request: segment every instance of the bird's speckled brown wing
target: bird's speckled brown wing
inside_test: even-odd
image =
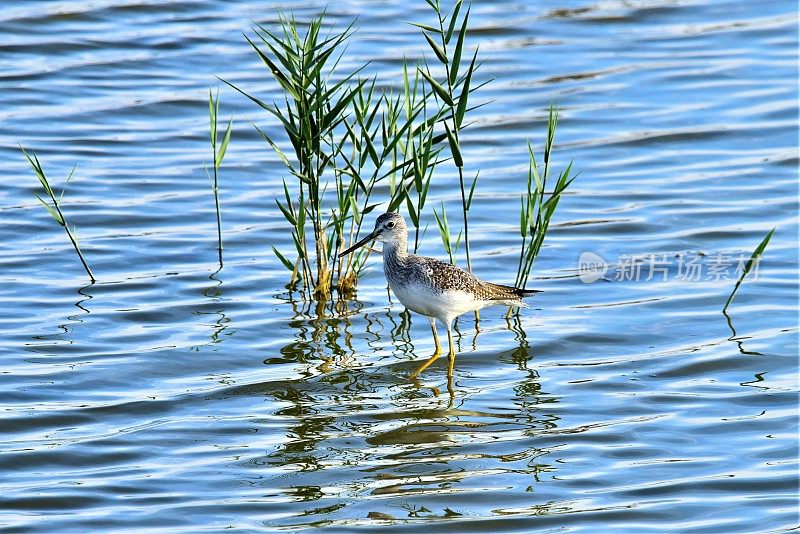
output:
[[[417,275],[420,280],[424,279],[432,287],[440,291],[463,291],[473,294],[476,300],[490,301],[495,300],[507,301],[520,300],[522,295],[513,287],[483,282],[474,275],[449,263],[431,257],[419,257],[419,261],[414,264],[419,271]]]

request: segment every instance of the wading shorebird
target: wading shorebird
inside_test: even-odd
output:
[[[436,360],[442,352],[435,323],[436,318],[447,327],[450,360],[448,375],[452,373],[455,357],[452,329],[453,320],[463,313],[494,305],[526,307],[522,299],[540,292],[481,281],[471,273],[437,259],[408,253],[407,248],[408,231],[404,218],[397,213],[384,213],[377,218],[374,231],[339,255],[344,256],[374,240],[382,241],[383,245],[383,261],[384,273],[391,288],[401,303],[411,311],[428,317],[435,342],[434,355],[410,376],[414,378]]]

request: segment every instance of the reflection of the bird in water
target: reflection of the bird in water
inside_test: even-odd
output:
[[[373,474],[368,483],[371,493],[375,495],[424,493],[454,489],[458,483],[477,474],[483,476],[512,471],[516,473],[527,472],[535,482],[541,472],[554,470],[554,465],[540,461],[549,451],[531,446],[531,440],[539,432],[554,429],[558,419],[551,411],[554,399],[541,391],[538,372],[531,370],[514,387],[514,408],[501,410],[471,409],[472,397],[482,394],[480,388],[463,388],[458,395],[458,408],[428,407],[422,402],[407,400],[407,404],[414,407],[400,415],[385,413],[380,417],[389,429],[372,435],[365,440],[377,449],[389,451],[379,462],[364,471]],[[518,444],[521,448],[507,446],[512,442]],[[508,355],[501,355],[501,360],[509,360]]]
[[[314,367],[317,372],[329,372],[338,367],[346,368],[363,365],[365,356],[372,356],[353,345],[356,340],[364,342],[369,349],[383,359],[387,358],[409,361],[418,360],[422,356],[416,348],[411,336],[412,313],[405,309],[399,311],[392,307],[382,308],[378,312],[369,309],[357,299],[315,302],[295,298],[291,293],[282,297],[292,310],[292,317],[287,322],[294,332],[293,340],[280,349],[281,356],[264,359],[266,364],[300,363],[309,365],[306,376],[314,375]],[[467,348],[474,352],[478,350],[477,338],[481,332],[479,320],[472,321],[471,316],[459,318],[454,324],[455,344],[459,352]],[[514,333],[519,346],[514,352],[514,360],[524,369],[528,357],[526,350],[528,344],[519,315],[506,319],[508,328]]]
[[[546,460],[550,451],[535,444],[538,434],[556,428],[555,404],[559,400],[541,389],[538,371],[527,368],[532,354],[523,335],[518,348],[498,354],[478,355],[482,361],[489,357],[519,370],[517,383],[502,386],[511,389],[512,404],[496,407],[486,400],[487,390],[464,377],[451,382],[452,395],[439,395],[435,388],[421,388],[406,377],[415,366],[410,338],[395,341],[390,354],[358,362],[357,345],[385,354],[387,335],[403,330],[404,315],[392,311],[368,312],[354,300],[347,312],[321,317],[298,305],[294,315],[295,339],[281,350],[282,360],[306,365],[299,378],[230,388],[232,395],[265,396],[276,408],[261,420],[273,435],[283,433],[283,439],[269,450],[238,464],[247,471],[242,476],[279,492],[292,507],[293,520],[309,526],[336,521],[338,513],[352,518],[354,506],[372,506],[359,517],[397,516],[404,517],[446,517],[463,513],[452,499],[446,507],[441,496],[470,490],[478,479],[488,476],[522,477],[531,488],[538,482],[541,473],[555,470],[556,462]],[[359,335],[352,335],[355,314],[359,316]],[[320,365],[321,354],[337,365]]]
[[[353,299],[318,303],[295,299],[290,292],[285,301],[292,308],[292,316],[288,323],[294,333],[292,340],[281,348],[279,357],[268,357],[263,362],[267,364],[300,364],[297,373],[306,378],[363,367],[381,367],[387,362],[403,362],[402,369],[395,373],[394,380],[405,381],[417,388],[422,388],[422,384],[412,371],[413,362],[420,358],[411,336],[412,315],[406,310],[399,311],[394,308],[369,308],[359,300]],[[500,357],[515,363],[522,371],[530,358],[528,341],[518,314],[506,319],[508,329],[514,333],[518,347]],[[477,338],[480,332],[479,319],[475,319],[474,326],[470,318],[463,318],[461,328],[457,320],[454,326],[456,347],[460,351],[465,340],[472,343],[472,352],[477,352]],[[434,380],[446,380],[445,384],[427,386],[431,393],[438,398],[445,389],[449,395],[448,407],[452,408],[457,397],[452,368],[444,376],[432,374]],[[430,374],[425,382],[430,382]]]

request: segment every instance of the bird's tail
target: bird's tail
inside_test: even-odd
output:
[[[532,296],[537,293],[542,292],[539,290],[527,289],[519,288],[512,286],[490,283],[488,283],[496,296],[493,300],[521,299]]]
[[[515,288],[517,292],[520,296],[522,298],[529,297],[542,292],[542,290],[529,289]]]

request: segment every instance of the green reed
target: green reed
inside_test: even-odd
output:
[[[453,265],[456,265],[456,256],[462,238],[463,230],[461,230],[455,240],[453,240],[448,221],[444,203],[442,201],[441,206],[441,217],[434,207],[434,215],[445,250],[448,254],[450,261]]]
[[[339,59],[336,54],[337,50],[351,34],[351,27],[329,39],[321,38],[322,16],[312,21],[305,34],[301,36],[299,24],[292,18],[281,16],[281,34],[274,34],[262,26],[253,28],[260,44],[245,36],[284,92],[284,106],[265,103],[253,96],[233,86],[261,107],[279,119],[290,141],[294,154],[294,161],[280,149],[277,143],[263,131],[259,131],[299,183],[297,196],[290,195],[288,186],[284,180],[285,204],[276,199],[279,208],[293,228],[292,237],[299,260],[293,264],[293,280],[298,280],[318,298],[325,298],[330,294],[331,274],[327,235],[328,223],[322,197],[327,185],[324,176],[334,158],[338,145],[331,140],[334,132],[344,121],[346,109],[363,86],[363,81],[354,86],[346,85],[358,74],[356,70],[337,83],[330,82]],[[312,225],[311,244],[306,232],[306,221]],[[314,260],[309,252],[309,246],[313,246],[315,251]]]
[[[463,2],[458,0],[449,13],[444,13],[439,0],[425,0],[437,15],[437,25],[433,26],[419,23],[410,23],[421,29],[424,37],[444,71],[444,77],[437,79],[426,65],[417,69],[429,85],[432,92],[442,103],[443,119],[445,133],[435,140],[448,140],[453,162],[458,171],[462,208],[464,243],[467,270],[471,271],[471,263],[468,218],[472,197],[478,178],[477,173],[467,193],[464,175],[464,163],[461,152],[460,132],[465,126],[464,121],[470,93],[479,87],[471,87],[473,74],[478,67],[476,49],[466,69],[462,69],[462,60],[469,19],[470,9],[469,7],[463,17],[459,18]],[[451,44],[455,36],[455,45]]]
[[[65,231],[83,266],[90,278],[91,282],[95,282],[96,280],[79,247],[75,225],[71,228],[61,209],[60,202],[63,198],[67,186],[73,175],[77,165],[72,170],[68,176],[62,189],[60,195],[56,196],[45,174],[41,164],[37,156],[33,151],[29,154],[24,148],[20,147],[33,169],[43,188],[48,195],[52,205],[34,193],[34,195],[44,206],[56,221]]]
[[[538,256],[562,194],[575,178],[571,177],[572,161],[556,178],[552,191],[547,191],[548,181],[551,174],[552,156],[558,119],[558,110],[551,104],[549,110],[546,136],[543,155],[543,168],[541,172],[532,146],[528,143],[529,167],[525,193],[521,196],[520,219],[520,234],[522,239],[515,286],[525,288],[531,271]],[[509,315],[513,312],[510,308]]]
[[[744,279],[760,259],[770,240],[774,233],[775,229],[774,227],[770,232],[769,231],[753,252],[750,258],[746,263],[740,276],[736,283],[721,312],[725,313],[732,302],[740,286]]]
[[[341,259],[336,253],[343,249],[345,242],[357,239],[365,216],[378,206],[371,198],[376,185],[390,176],[394,185],[389,210],[395,210],[404,200],[410,183],[412,163],[406,156],[407,147],[403,141],[407,136],[415,137],[433,127],[435,120],[421,117],[425,99],[395,97],[376,90],[376,80],[360,77],[363,66],[341,75],[338,68],[346,42],[353,32],[352,24],[342,31],[322,38],[324,15],[318,15],[306,26],[289,17],[280,16],[280,33],[274,33],[260,25],[254,28],[257,40],[246,38],[284,92],[283,103],[266,103],[230,83],[225,82],[279,119],[292,151],[284,151],[275,140],[262,130],[258,131],[279,157],[296,183],[292,186],[284,180],[284,196],[275,201],[290,226],[297,259],[293,262],[273,246],[276,256],[293,273],[288,287],[301,286],[313,299],[322,300],[330,298],[333,287],[343,295],[353,291],[369,250],[359,250]],[[406,113],[398,113],[403,104]]]
[[[414,229],[414,252],[418,250],[424,214],[435,167],[451,159],[458,172],[463,226],[453,240],[444,208],[433,212],[446,250],[454,263],[463,238],[467,268],[471,270],[468,218],[480,172],[467,184],[460,140],[468,110],[469,95],[483,85],[471,83],[478,67],[476,50],[465,62],[464,49],[469,20],[469,7],[462,16],[462,0],[457,0],[450,11],[444,14],[439,0],[426,0],[436,14],[436,25],[416,24],[440,66],[432,71],[428,64],[410,66],[403,62],[402,90],[379,90],[377,80],[361,75],[366,64],[343,73],[339,67],[347,41],[354,32],[352,24],[339,32],[331,31],[323,38],[324,13],[303,24],[281,14],[279,33],[256,25],[255,39],[245,36],[283,92],[282,102],[267,103],[229,82],[225,82],[277,118],[289,142],[287,146],[255,127],[285,166],[291,179],[283,181],[283,195],[275,202],[292,229],[293,255],[272,248],[277,258],[291,273],[288,289],[301,288],[305,296],[321,301],[329,299],[335,289],[341,297],[353,292],[371,249],[366,247],[340,258],[338,252],[358,239],[366,216],[382,203],[374,201],[375,188],[385,180],[389,182],[389,212],[405,205]],[[518,271],[518,285],[525,285],[561,193],[569,185],[570,166],[557,178],[555,191],[545,194],[557,115],[551,107],[543,170],[540,176],[532,150],[527,195],[523,200],[523,241]],[[447,147],[450,157],[441,157]]]
[[[233,117],[229,121],[220,143],[218,136],[219,90],[214,96],[209,89],[209,114],[210,136],[213,158],[213,176],[211,177],[215,203],[218,240],[218,253],[219,265],[222,266],[223,260],[223,245],[221,227],[221,214],[219,197],[218,176],[218,171],[226,152],[231,135]]]
[[[398,149],[409,164],[403,176],[410,181],[408,189],[398,191],[405,194],[406,206],[411,222],[414,227],[414,254],[419,250],[422,217],[435,168],[440,162],[439,157],[442,147],[438,146],[434,134],[436,124],[442,119],[443,109],[429,110],[428,102],[434,95],[422,85],[419,70],[415,71],[412,85],[408,72],[408,66],[404,62],[402,106],[407,120],[415,106],[419,103],[422,107],[420,128],[409,129],[405,141],[398,144]]]

